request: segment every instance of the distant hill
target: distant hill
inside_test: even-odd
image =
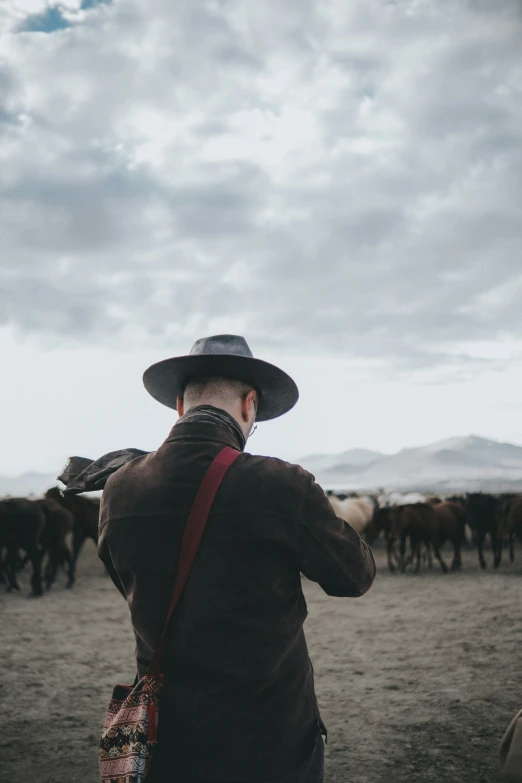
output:
[[[361,448],[356,448],[335,455],[321,454],[310,455],[303,458],[297,462],[305,467],[307,464],[314,465],[317,470],[332,472],[339,470],[344,472],[348,469],[353,472],[360,471],[378,461],[384,459],[387,455],[382,453]]]
[[[313,455],[296,461],[315,475],[318,480],[324,487],[373,490],[380,488],[415,489],[449,491],[479,489],[498,491],[513,489],[517,491],[522,490],[522,447],[513,444],[494,441],[472,435],[464,437],[456,437],[417,448],[404,449],[394,455],[385,455],[358,449],[335,455]],[[354,459],[353,454],[373,455],[367,461]]]
[[[28,496],[33,494],[38,496],[42,494],[49,488],[58,484],[56,477],[51,474],[46,474],[35,472],[28,472],[15,477],[0,476],[0,497],[7,495],[16,496]]]
[[[311,454],[295,461],[311,472],[325,488],[353,490],[404,489],[426,491],[468,491],[481,489],[485,491],[522,491],[522,447],[471,435],[443,440],[422,447],[405,449],[391,455],[361,448],[352,449],[336,454]],[[35,472],[29,472],[15,477],[0,476],[0,495],[26,496],[30,494],[39,495],[58,483],[54,475]]]

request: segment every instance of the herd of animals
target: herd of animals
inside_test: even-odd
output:
[[[425,496],[415,493],[404,495],[395,493],[360,496],[355,493],[346,495],[329,492],[329,499],[337,516],[343,518],[372,546],[381,534],[386,542],[388,567],[390,571],[403,571],[415,561],[415,571],[419,572],[422,557],[432,566],[432,555],[437,559],[444,574],[448,569],[441,552],[442,545],[449,543],[453,548],[452,570],[458,570],[462,567],[461,552],[463,545],[476,546],[480,567],[485,569],[484,545],[486,538],[490,538],[494,568],[499,568],[505,544],[509,547],[510,561],[514,561],[514,544],[517,537],[522,543],[522,495],[508,493],[492,494],[477,492],[447,497]]]
[[[328,491],[327,495],[336,515],[349,523],[373,547],[381,536],[386,543],[387,559],[389,570],[404,572],[411,563],[417,573],[424,561],[431,567],[433,555],[438,560],[442,572],[447,573],[448,569],[441,552],[442,545],[449,543],[453,548],[452,570],[461,569],[461,550],[463,546],[476,546],[480,567],[485,568],[484,545],[486,537],[490,537],[494,568],[500,565],[504,546],[508,546],[511,563],[514,559],[514,543],[517,538],[522,542],[522,495],[506,494],[469,493],[445,498],[417,494],[379,493],[374,495],[342,494]],[[40,596],[53,585],[60,567],[65,570],[68,588],[74,586],[78,556],[85,541],[90,538],[96,543],[98,535],[99,499],[78,495],[63,495],[58,487],[52,487],[40,498],[0,498],[0,583],[8,591],[19,590],[18,573],[30,563],[32,596]]]
[[[48,490],[42,498],[17,498],[9,497],[0,499],[0,582],[8,591],[20,589],[16,575],[30,562],[32,570],[31,577],[32,596],[43,596],[43,582],[48,590],[54,584],[59,567],[65,568],[68,588],[74,586],[78,556],[85,541],[90,538],[97,543],[98,535],[99,499],[76,495],[63,495],[57,486]],[[72,536],[72,546],[69,542]]]

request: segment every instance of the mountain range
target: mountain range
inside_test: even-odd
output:
[[[16,497],[20,497],[32,495],[38,496],[42,494],[49,488],[58,484],[55,475],[36,472],[27,472],[17,476],[0,476],[0,497],[8,495]]]
[[[443,440],[421,447],[404,449],[395,454],[384,454],[363,449],[356,449],[337,454],[309,455],[295,461],[315,475],[318,482],[326,488],[351,490],[402,489],[425,491],[468,491],[480,489],[494,491],[522,491],[522,447],[508,443],[499,442],[471,435]]]
[[[311,454],[294,461],[314,474],[318,482],[325,488],[336,489],[372,491],[379,489],[396,489],[426,491],[469,491],[481,489],[487,491],[522,491],[522,447],[472,435],[443,440],[421,447],[404,449],[395,454],[386,454],[362,448],[356,448],[336,454]],[[0,476],[0,495],[25,496],[32,494],[38,495],[57,483],[54,474],[30,472],[14,477]]]

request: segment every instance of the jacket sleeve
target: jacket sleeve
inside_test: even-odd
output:
[[[376,572],[375,563],[371,549],[348,523],[337,517],[327,497],[321,487],[315,482],[314,477],[310,476],[311,481],[302,508],[299,520],[299,551],[301,572],[309,579],[318,583],[328,595],[343,597],[356,597],[361,596],[368,591],[374,580]]]
[[[126,600],[127,597],[126,593],[118,574],[114,567],[107,541],[102,533],[99,538],[98,549],[98,555],[111,579],[119,591]]]

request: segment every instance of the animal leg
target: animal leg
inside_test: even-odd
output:
[[[7,573],[6,564],[3,557],[3,547],[4,546],[0,545],[0,584],[4,584],[9,587],[9,583]]]
[[[460,549],[461,545],[459,541],[454,541],[454,555],[453,560],[451,566],[451,571],[460,570],[461,568],[461,551]]]
[[[30,559],[27,553],[23,556],[22,557],[21,553],[17,553],[17,558],[16,569],[18,572],[22,572],[29,561]]]
[[[410,536],[410,555],[406,563],[406,566],[413,562],[418,554],[418,545],[417,547],[418,542],[414,536]]]
[[[48,555],[48,559],[45,567],[44,574],[45,581],[46,585],[46,589],[49,590],[55,581],[59,563],[59,559],[57,557],[57,552],[50,548]]]
[[[393,537],[389,536],[387,538],[387,559],[389,571],[392,573],[396,571],[396,567],[393,561],[393,548],[395,540]]]
[[[513,533],[510,533],[509,538],[509,550],[510,562],[513,563],[515,559],[514,552],[514,537]]]
[[[421,555],[421,542],[417,541],[415,546],[416,552],[416,558],[415,573],[419,573],[420,569]]]
[[[74,585],[76,577],[76,567],[78,558],[86,537],[84,531],[77,526],[75,526],[73,538],[73,551],[69,561],[67,588],[70,588]]]
[[[68,577],[67,586],[71,588],[74,582],[74,577],[71,582],[72,557],[71,552],[65,542],[61,542],[58,548],[58,556],[60,564],[66,567],[67,579]]]
[[[492,547],[494,555],[494,568],[497,569],[501,562],[502,557],[503,541],[501,537],[491,535]]]
[[[12,546],[8,546],[5,562],[5,571],[8,582],[8,586],[7,591],[10,592],[14,590],[20,591],[20,587],[16,575],[16,566],[18,555],[16,547]]]
[[[484,560],[483,548],[485,535],[481,532],[477,537],[476,541],[477,545],[478,557],[480,565],[482,569],[486,569],[487,565],[485,559]]]
[[[401,534],[400,542],[399,555],[399,568],[401,573],[404,573],[408,564],[406,561],[405,551],[406,553],[406,536],[403,534]]]
[[[37,597],[42,596],[43,594],[41,570],[43,555],[43,551],[36,547],[34,547],[28,552],[33,570],[31,578],[32,596]]]
[[[434,552],[435,556],[439,562],[441,569],[442,573],[448,573],[448,568],[443,559],[438,546],[434,544],[433,543]]]

